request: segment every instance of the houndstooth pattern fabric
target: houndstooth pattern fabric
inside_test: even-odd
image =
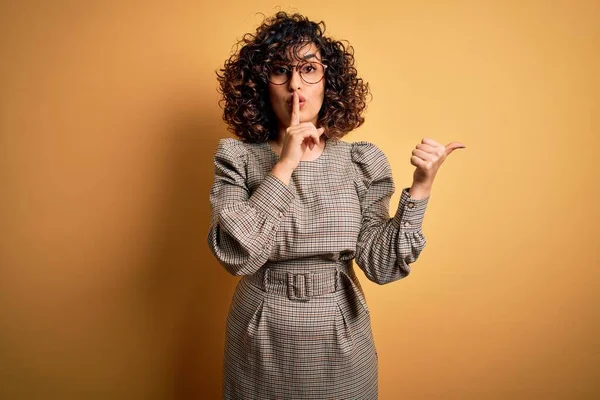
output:
[[[395,215],[390,218],[389,203],[395,188],[388,159],[376,145],[363,141],[351,143],[329,138],[320,157],[312,161],[301,161],[287,186],[270,172],[279,159],[268,143],[247,143],[231,138],[220,139],[214,155],[214,181],[210,192],[211,222],[208,237],[209,247],[222,266],[231,274],[241,276],[233,297],[226,323],[226,337],[223,372],[223,398],[228,400],[313,399],[373,400],[378,398],[378,358],[371,327],[369,310],[353,266],[353,260],[371,281],[385,285],[405,277],[427,243],[421,228],[429,197],[417,200],[410,197],[408,188],[403,188]]]

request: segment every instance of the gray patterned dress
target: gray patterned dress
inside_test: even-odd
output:
[[[251,144],[228,137],[220,140],[214,155],[214,181],[210,194],[212,212],[208,240],[211,250],[222,266],[230,273],[241,277],[234,294],[227,319],[223,375],[223,398],[248,400],[293,399],[378,399],[378,358],[374,342],[367,303],[353,268],[352,259],[372,282],[384,284],[404,278],[426,244],[422,229],[422,222],[429,197],[417,200],[411,198],[407,188],[403,189],[395,217],[390,217],[389,204],[394,187],[389,161],[377,145],[364,141],[351,143],[329,138],[321,155],[316,160],[300,162],[287,186],[270,172],[279,158],[268,143]]]

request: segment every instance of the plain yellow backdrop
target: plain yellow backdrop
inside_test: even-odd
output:
[[[306,1],[295,3],[232,0],[228,2],[176,1],[142,1],[11,1],[0,4],[0,226],[0,398],[7,399],[219,399],[226,313],[238,278],[228,275],[210,254],[206,241],[210,210],[208,200],[213,170],[212,155],[219,138],[229,136],[221,119],[215,74],[244,33],[253,32],[265,16],[280,10],[300,12],[327,25],[326,35],[349,41],[354,48],[359,72],[373,92],[364,125],[343,139],[372,141],[383,149],[391,162],[397,188],[390,209],[395,211],[401,189],[412,184],[411,152],[424,136],[445,144],[458,140],[468,147],[451,153],[436,178],[423,226],[428,243],[408,278],[385,286],[374,285],[358,272],[371,309],[374,334],[380,358],[380,399],[588,399],[600,397],[599,251],[598,164],[600,116],[600,4],[596,1]]]

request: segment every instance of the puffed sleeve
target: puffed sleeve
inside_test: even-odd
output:
[[[416,261],[426,244],[426,239],[422,231],[422,222],[429,198],[417,199],[410,198],[409,187],[403,188],[395,215],[390,218],[389,209],[390,199],[395,190],[391,169],[387,158],[380,148],[370,142],[361,141],[352,144],[351,152],[362,211],[362,222],[357,243],[355,262],[370,280],[382,285],[404,278],[410,273],[410,264]]]
[[[289,208],[294,196],[293,191],[270,172],[258,187],[251,194],[247,186],[247,173],[248,153],[242,142],[232,138],[220,139],[214,155],[214,181],[210,191],[211,221],[208,236],[208,243],[212,252],[224,268],[233,275],[249,275],[254,273],[267,261],[274,243],[274,239],[283,216]]]

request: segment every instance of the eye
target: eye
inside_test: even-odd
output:
[[[276,75],[284,75],[288,74],[288,69],[282,66],[276,66],[272,68],[272,73],[274,73]]]
[[[301,71],[303,73],[310,73],[316,70],[316,68],[314,65],[310,64],[306,64],[302,66]]]

